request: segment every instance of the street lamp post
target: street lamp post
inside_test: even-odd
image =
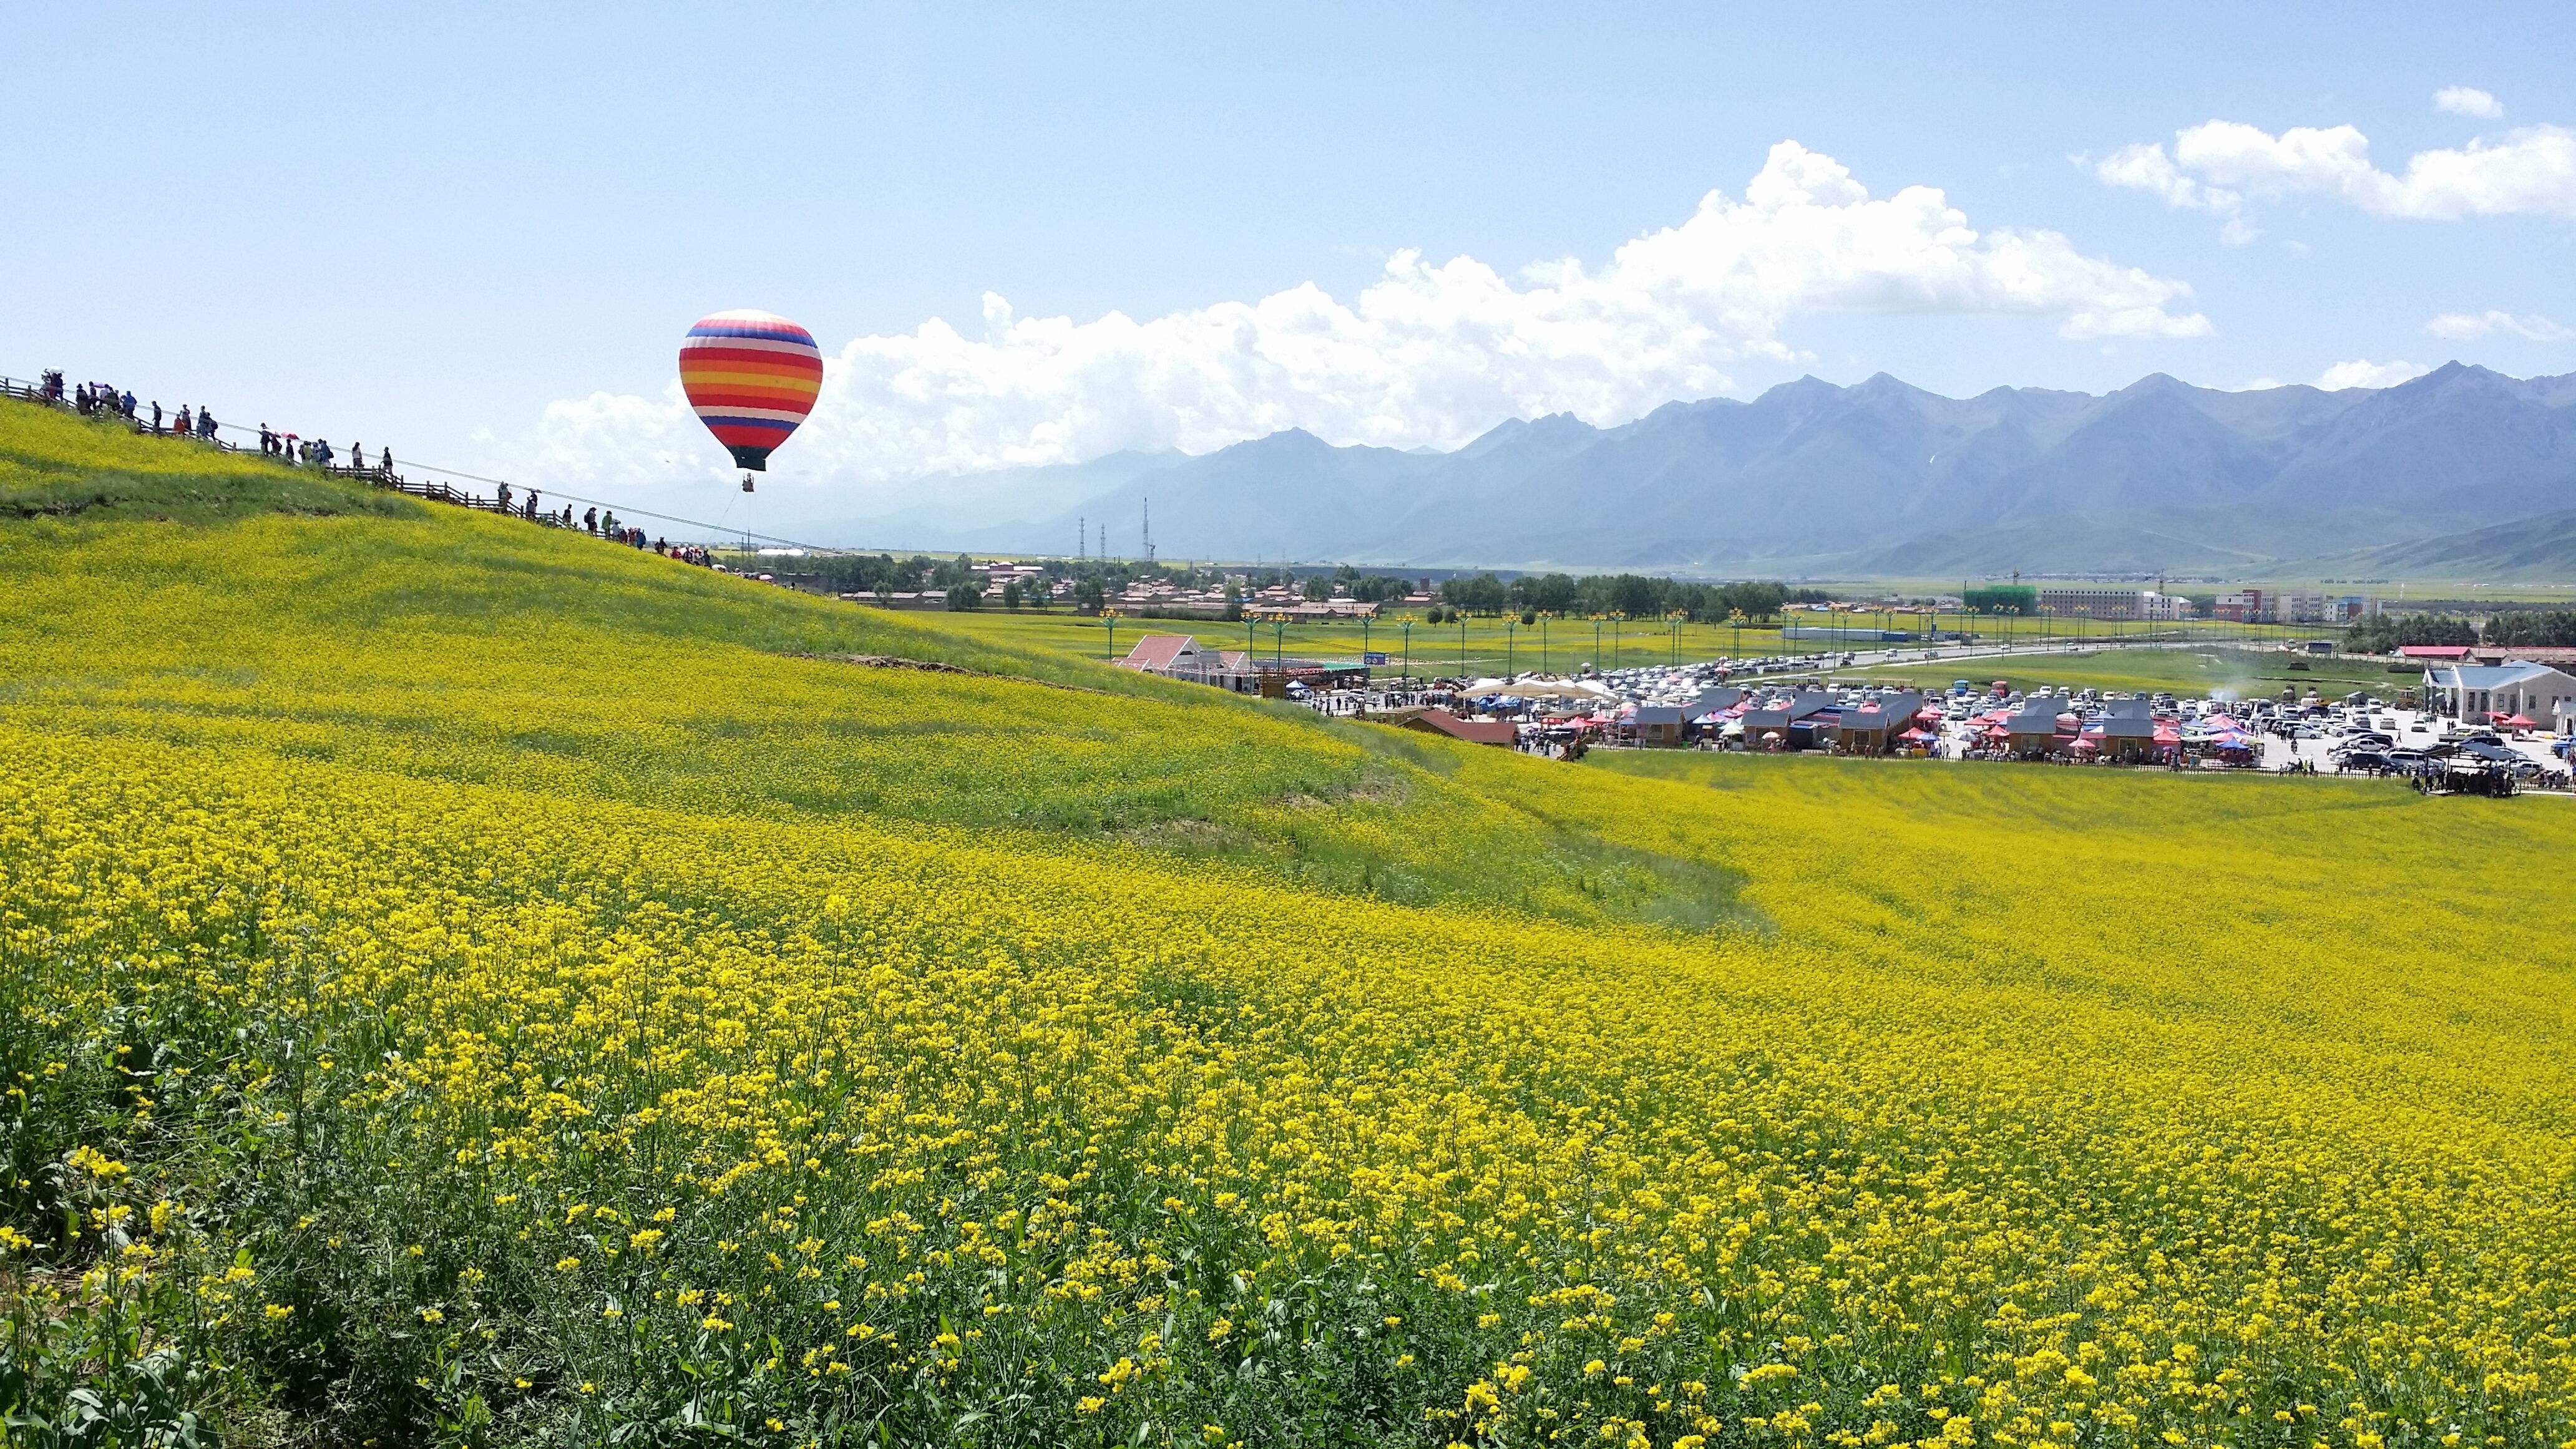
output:
[[[1372,617],[1363,613],[1360,617],[1363,631],[1363,648],[1361,661],[1363,684],[1360,694],[1360,712],[1365,715],[1369,696],[1367,681],[1374,678],[1371,673],[1369,640]]]
[[[1516,632],[1518,625],[1517,616],[1507,619],[1506,627],[1507,641],[1506,668],[1504,677],[1507,682],[1513,677],[1516,661]]]
[[[1409,617],[1401,621],[1404,660],[1402,678],[1406,689],[1410,690],[1410,632],[1415,622]]]

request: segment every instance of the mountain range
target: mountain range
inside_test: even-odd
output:
[[[1997,572],[2242,576],[2307,564],[2345,576],[2576,578],[2576,374],[2522,380],[2456,362],[2393,388],[2326,391],[2300,385],[2230,393],[2155,375],[2106,395],[2017,387],[1950,399],[1882,374],[1848,387],[1804,377],[1752,398],[1675,402],[1627,424],[1600,429],[1566,414],[1506,422],[1450,453],[1337,445],[1291,430],[1198,456],[1124,453],[1089,464],[943,481],[936,505],[844,526],[877,543],[1064,552],[1080,519],[1113,519],[1112,551],[1133,553],[1148,498],[1157,553],[1166,558],[1348,562],[1381,566],[1609,569],[1821,577],[1946,577]]]

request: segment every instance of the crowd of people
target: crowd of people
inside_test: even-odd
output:
[[[217,425],[210,409],[181,405],[172,417],[158,400],[143,405],[130,389],[121,390],[107,383],[92,382],[78,385],[67,400],[81,416],[115,415],[152,432],[213,441]],[[44,372],[39,388],[45,400],[59,405],[67,401],[64,375],[57,369]],[[142,412],[148,406],[148,421]]]
[[[208,407],[183,405],[171,416],[158,401],[140,402],[133,392],[102,383],[84,383],[68,390],[64,374],[59,369],[43,371],[36,393],[44,401],[57,406],[68,405],[81,415],[122,417],[139,431],[191,438],[227,448],[217,437],[218,423]],[[500,483],[493,511],[543,525],[582,530],[610,541],[702,567],[715,562],[708,549],[647,536],[645,530],[622,525],[612,513],[593,506],[576,519],[570,502],[556,510],[540,508],[538,489],[517,495],[508,483]],[[380,449],[371,462],[363,443],[351,442],[345,463],[329,441],[273,429],[263,422],[256,430],[262,454],[290,465],[369,473],[398,487],[391,448]],[[479,499],[438,488],[432,494],[475,507],[484,506]]]
[[[264,423],[257,428],[261,451],[292,466],[335,467],[340,460],[337,451],[324,439],[303,439],[293,433],[273,430]],[[363,443],[352,442],[345,470],[363,472],[370,471],[391,476],[394,458],[389,447],[382,449],[375,464],[370,465]]]

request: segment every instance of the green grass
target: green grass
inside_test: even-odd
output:
[[[89,1442],[173,1442],[183,1412],[221,1443],[1038,1445],[1671,1442],[1704,1418],[1782,1444],[1935,1440],[1949,1423],[2087,1443],[2560,1442],[2574,1434],[2576,1043],[2561,897],[2576,816],[2557,801],[2428,800],[2392,783],[1607,751],[1571,766],[1134,676],[1081,656],[1094,623],[869,611],[482,514],[380,501],[276,469],[0,406],[0,441],[31,473],[151,479],[160,499],[0,519],[0,1390],[0,1409],[60,1416],[77,1388],[123,1419]],[[2189,671],[2179,651],[2029,662],[2035,670]],[[949,662],[965,673],[862,667],[857,655]]]
[[[190,441],[139,435],[125,422],[104,417],[91,419],[15,401],[0,401],[8,420],[0,430],[0,518],[79,515],[202,522],[267,513],[307,515],[366,514],[407,517],[420,506],[397,495],[362,488]]]

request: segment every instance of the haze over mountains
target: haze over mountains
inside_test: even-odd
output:
[[[2237,574],[2300,562],[2357,576],[2576,578],[2576,516],[2499,527],[2576,509],[2576,374],[2523,380],[2455,363],[2396,387],[2327,392],[2302,385],[2228,393],[2153,375],[2107,396],[2002,387],[1969,399],[1943,398],[1882,374],[1850,388],[1804,378],[1752,399],[1673,403],[1626,425],[1598,429],[1566,415],[1508,422],[1452,453],[1333,446],[1296,430],[1197,456],[1127,454],[1069,467],[937,481],[938,498],[904,514],[835,527],[851,543],[1065,552],[1082,518],[1111,521],[1110,551],[1134,553],[1146,498],[1160,556],[1457,567],[1625,568],[1737,574],[1943,577],[1991,572]]]

